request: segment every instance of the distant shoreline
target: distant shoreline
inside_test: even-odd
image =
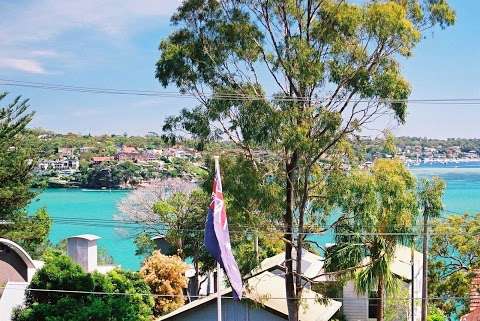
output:
[[[419,162],[405,162],[409,169],[413,169],[420,168],[418,169],[427,168],[467,168],[465,169],[472,168],[480,168],[480,159],[460,159],[456,160],[431,160]]]
[[[424,160],[420,162],[408,161],[404,161],[408,169],[414,171],[418,170],[441,169],[480,169],[480,159],[465,159],[445,160],[441,160],[436,159],[432,160]],[[142,187],[147,186],[149,182],[148,181],[142,183],[135,186],[123,187],[101,188],[91,188],[79,186],[58,185],[48,186],[45,188],[50,189],[55,189],[78,190],[85,192],[126,192],[135,190]]]

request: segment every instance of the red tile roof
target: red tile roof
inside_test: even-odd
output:
[[[470,291],[470,311],[472,311],[480,308],[480,270],[476,270],[477,271],[474,271],[475,275],[472,281]]]
[[[94,156],[96,157],[92,157],[92,161],[95,162],[99,162],[112,161],[113,159],[112,157],[104,156]]]
[[[137,149],[135,147],[123,146],[121,152],[124,153],[138,153]]]
[[[480,309],[477,308],[469,313],[460,317],[460,321],[480,321]]]

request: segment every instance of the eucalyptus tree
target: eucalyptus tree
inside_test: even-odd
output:
[[[198,106],[167,119],[163,129],[174,133],[179,130],[189,132],[193,138],[203,142],[218,138],[231,139],[254,166],[264,159],[255,150],[265,149],[277,154],[275,175],[283,180],[283,226],[285,245],[286,273],[285,278],[290,320],[298,320],[298,310],[302,293],[301,258],[304,242],[303,233],[311,218],[318,217],[313,212],[322,208],[323,190],[330,170],[339,166],[331,166],[330,161],[337,159],[339,165],[348,151],[344,143],[379,116],[387,112],[401,122],[405,122],[407,99],[411,91],[408,81],[402,76],[399,61],[401,57],[411,57],[414,48],[431,28],[443,28],[454,23],[455,15],[446,0],[399,0],[369,1],[319,0],[185,0],[172,17],[174,31],[160,43],[161,54],[156,66],[156,77],[163,86],[175,85],[183,92],[194,95],[199,102]],[[292,257],[293,247],[297,248],[297,258]]]
[[[430,218],[438,218],[443,210],[443,204],[442,200],[445,184],[442,180],[435,176],[432,180],[422,180],[419,194],[421,207],[423,214],[423,236],[422,253],[423,257],[422,274],[422,306],[421,313],[422,311],[421,320],[423,321],[427,321],[428,295],[428,255],[429,239],[428,235],[429,229],[428,223]]]
[[[469,298],[470,294],[475,294],[475,289],[472,285],[472,278],[474,278],[480,268],[480,240],[478,235],[480,234],[480,212],[474,215],[470,214],[454,214],[450,215],[444,219],[435,219],[430,225],[432,226],[431,243],[428,272],[428,289],[431,296],[445,298],[442,300],[434,300],[430,303],[441,309],[448,317],[451,320],[459,319],[460,316],[469,312],[470,305]]]
[[[391,266],[398,245],[409,243],[416,224],[418,209],[416,182],[414,177],[406,167],[398,160],[377,160],[371,170],[356,170],[345,175],[341,175],[335,179],[335,184],[345,186],[345,193],[336,193],[337,203],[342,213],[335,226],[335,244],[328,252],[325,266],[327,270],[354,279],[356,290],[360,293],[369,295],[372,291],[376,292],[377,308],[377,321],[385,320],[385,298],[397,289],[397,281],[392,272]]]

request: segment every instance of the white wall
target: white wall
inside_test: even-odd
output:
[[[97,246],[95,240],[89,240],[82,238],[73,237],[68,239],[67,246],[67,252],[70,257],[77,263],[87,272],[92,272],[96,270],[97,266]]]
[[[28,286],[29,283],[25,282],[7,282],[0,298],[0,321],[11,321],[12,311],[17,307],[23,304],[25,299],[25,290]]]
[[[414,311],[415,321],[421,321],[421,311],[422,283],[422,279],[423,259],[421,253],[415,252],[414,259],[414,282],[409,285],[411,294],[411,284],[414,286]]]
[[[345,316],[348,321],[364,321],[368,320],[368,296],[361,294],[357,294],[353,281],[348,281],[343,289],[343,304],[342,308]]]

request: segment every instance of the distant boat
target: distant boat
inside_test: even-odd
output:
[[[126,190],[124,189],[111,189],[104,188],[100,189],[81,189],[82,191],[87,192],[122,192]]]

